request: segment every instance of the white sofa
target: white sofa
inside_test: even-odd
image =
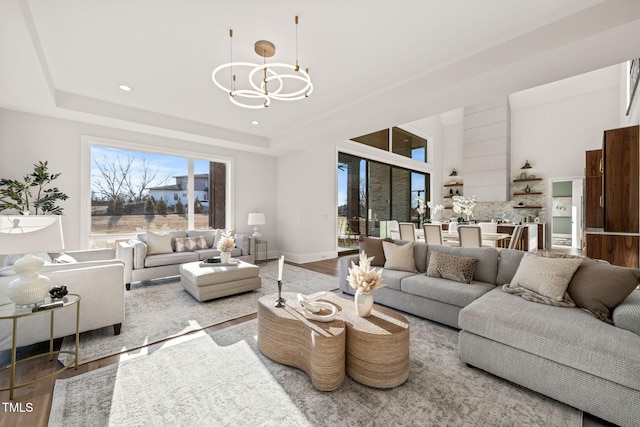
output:
[[[109,326],[113,327],[115,335],[119,334],[121,325],[125,318],[124,285],[124,264],[115,258],[115,251],[111,249],[101,249],[97,250],[75,251],[65,252],[78,262],[59,264],[46,264],[40,273],[51,279],[52,285],[65,284],[70,292],[81,296],[80,308],[80,331],[83,332]],[[49,316],[44,314],[22,318],[18,320],[17,346],[23,346],[49,340]],[[65,309],[56,311],[54,336],[57,338],[75,334],[75,309]],[[11,267],[4,267],[0,273],[0,304],[11,303],[7,295],[7,285],[17,277]],[[12,339],[12,321],[3,319],[0,323],[0,350],[11,349]],[[49,254],[53,260],[60,254]]]
[[[185,263],[204,260],[211,257],[216,257],[220,255],[220,251],[216,249],[217,239],[221,237],[222,230],[218,229],[203,230],[173,231],[169,232],[172,239],[170,252],[148,254],[148,248],[145,234],[139,234],[137,239],[133,239],[126,242],[120,242],[117,247],[117,258],[124,262],[125,268],[125,277],[126,289],[129,290],[132,282],[143,281],[179,275],[179,266]],[[231,257],[253,263],[253,256],[251,248],[252,242],[251,236],[243,234],[235,234],[236,247],[231,251]],[[175,239],[181,239],[197,236],[204,236],[207,247],[190,251],[176,251],[176,244]]]

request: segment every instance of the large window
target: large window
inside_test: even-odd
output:
[[[376,148],[387,151],[422,162],[427,162],[427,140],[411,133],[398,127],[394,127],[390,129],[386,129],[362,136],[356,137],[350,140]]]
[[[91,205],[90,238],[92,247],[113,247],[116,241],[147,230],[185,230],[189,228],[226,228],[227,163],[208,160],[115,148],[91,144],[90,149],[91,177]]]
[[[414,222],[418,225],[420,220],[416,210],[417,206],[416,195],[429,201],[430,175],[344,153],[338,153],[338,250],[350,250],[358,247],[358,235],[382,237],[388,236],[388,220],[396,220],[400,222]]]

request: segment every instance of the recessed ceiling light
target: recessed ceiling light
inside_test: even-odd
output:
[[[131,91],[133,89],[130,86],[122,84],[122,85],[119,86],[120,89],[127,92]]]
[[[259,125],[260,123],[259,121],[255,120],[251,121],[251,124],[254,125]]]

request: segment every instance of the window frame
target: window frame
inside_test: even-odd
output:
[[[225,229],[231,229],[235,227],[234,218],[234,205],[235,183],[233,179],[235,168],[234,158],[210,154],[190,150],[171,148],[129,141],[112,139],[89,135],[81,135],[81,165],[80,202],[81,211],[80,220],[80,229],[81,249],[90,249],[92,241],[106,240],[91,234],[91,147],[98,146],[131,151],[135,151],[186,158],[188,162],[188,176],[194,176],[194,160],[201,160],[226,164]],[[189,211],[193,212],[194,193],[194,179],[190,179],[187,191],[189,195]],[[134,237],[140,233],[134,232],[133,233],[111,234],[107,236],[109,240],[118,240]],[[189,215],[187,229],[194,229],[194,224],[193,216]]]

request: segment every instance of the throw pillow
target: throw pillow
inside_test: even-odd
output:
[[[612,325],[612,311],[631,294],[640,281],[640,270],[612,265],[605,262],[600,262],[590,259],[584,259],[574,275],[568,287],[569,294],[578,307],[586,309],[599,319]]]
[[[469,284],[473,281],[473,276],[479,260],[475,258],[460,256],[432,251],[430,257],[429,263],[426,275],[430,277],[439,277],[463,283]]]
[[[147,231],[145,236],[147,245],[147,255],[169,253],[173,252],[171,243],[172,237],[170,234],[160,233],[156,233],[151,231]]]
[[[196,237],[178,238],[175,239],[176,247],[176,252],[185,252],[197,250],[207,248],[207,244],[206,240],[204,236],[194,236]]]
[[[12,254],[6,256],[4,263],[5,266],[11,266],[18,260],[24,256],[24,254]],[[52,262],[52,260],[48,253],[33,253],[33,255],[43,260],[45,265],[53,263]]]
[[[63,253],[62,253],[52,261],[54,262],[52,263],[59,264],[63,264],[76,263],[78,262],[74,258],[67,254]]]
[[[565,298],[565,294],[570,281],[582,261],[581,259],[540,257],[530,253],[526,253],[521,261],[516,273],[508,287],[513,289],[518,288],[523,288],[550,299],[551,301],[562,302]]]
[[[414,242],[410,242],[404,245],[400,245],[382,240],[383,249],[385,260],[384,268],[387,269],[397,270],[413,272],[417,272],[414,257]],[[371,256],[368,252],[367,255]]]
[[[374,257],[371,263],[371,266],[378,266],[383,267],[386,261],[383,246],[383,241],[393,243],[393,240],[389,238],[382,239],[378,238],[373,238],[361,235],[359,238],[359,246],[360,252],[365,252],[368,257]]]

